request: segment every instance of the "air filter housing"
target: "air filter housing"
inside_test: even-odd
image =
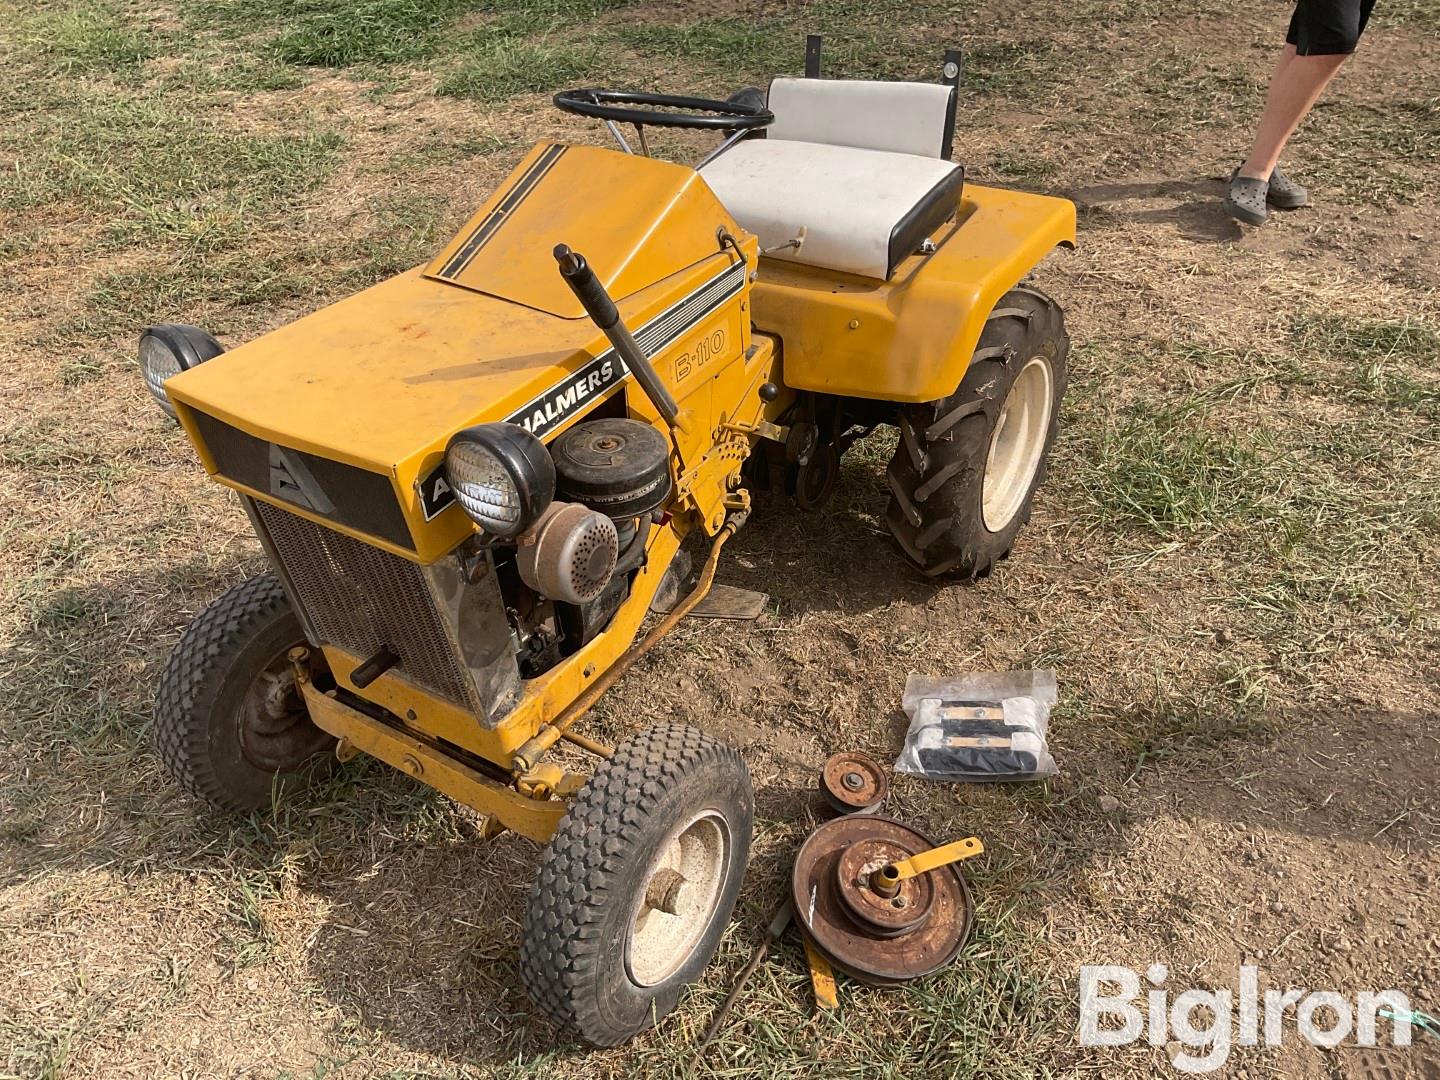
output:
[[[660,431],[643,422],[622,418],[609,418],[580,423],[557,439],[550,447],[557,474],[557,490],[561,498],[581,503],[612,518],[623,519],[638,517],[664,504],[671,494],[668,441]]]

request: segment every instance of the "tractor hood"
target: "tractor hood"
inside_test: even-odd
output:
[[[625,297],[717,250],[716,229],[730,220],[693,169],[602,148],[543,144],[532,151],[490,201],[475,214],[424,272],[428,278],[511,301],[567,320],[583,317],[584,309],[558,273],[550,251],[562,242],[582,253],[613,298]],[[710,204],[697,214],[697,201]]]
[[[614,392],[629,375],[559,275],[551,250],[562,241],[585,255],[616,299],[627,322],[668,379],[664,357],[692,328],[747,287],[745,265],[717,243],[717,228],[738,229],[692,169],[597,148],[538,146],[431,265],[396,276],[169,379],[167,390],[211,474],[248,494],[378,537],[403,554],[431,558],[469,533],[470,526],[459,510],[425,497],[440,475],[445,445],[457,429],[487,421],[513,421],[548,439]],[[331,516],[324,505],[341,506],[329,488],[352,481],[368,488],[362,502],[375,502],[379,477],[395,490],[400,512],[381,527],[361,512]]]

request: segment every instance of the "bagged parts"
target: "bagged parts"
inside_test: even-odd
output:
[[[935,678],[910,674],[901,704],[910,720],[904,746],[894,766],[897,772],[939,780],[982,782],[1037,779],[1054,775],[1058,769],[1046,746],[1049,711],[1058,697],[1054,671],[1032,670]]]

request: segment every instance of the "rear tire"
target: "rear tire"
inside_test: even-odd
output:
[[[886,473],[892,495],[885,520],[908,559],[929,576],[952,574],[971,579],[988,575],[996,562],[1007,557],[1018,531],[1029,520],[1034,493],[1044,478],[1049,452],[1058,428],[1059,408],[1067,382],[1068,339],[1060,306],[1040,291],[1024,285],[1008,292],[994,307],[960,386],[950,397],[924,404],[900,407],[900,443]]]
[[[735,903],[747,863],[753,823],[753,793],[748,772],[738,751],[692,728],[671,723],[648,729],[620,746],[577,795],[544,853],[529,899],[520,954],[521,977],[533,1004],[552,1021],[595,1046],[620,1045],[673,1011],[685,987],[699,977],[716,950]]]
[[[264,574],[232,586],[190,624],[171,656],[158,686],[155,714],[156,749],[170,772],[187,792],[221,810],[243,814],[268,806],[274,792],[298,785],[315,768],[333,760],[334,739],[313,724],[294,685],[287,656],[290,649],[306,643],[303,630],[274,574]]]

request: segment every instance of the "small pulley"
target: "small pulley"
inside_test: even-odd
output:
[[[846,751],[834,754],[825,762],[819,777],[820,790],[830,808],[842,814],[870,814],[878,810],[888,794],[889,783],[883,766],[875,759],[863,753]]]
[[[807,938],[837,969],[871,985],[894,985],[930,974],[951,963],[965,942],[972,920],[972,903],[957,862],[981,853],[984,846],[974,836],[939,848],[921,833],[892,819],[846,814],[816,828],[798,853],[792,876],[792,896],[797,920]]]

